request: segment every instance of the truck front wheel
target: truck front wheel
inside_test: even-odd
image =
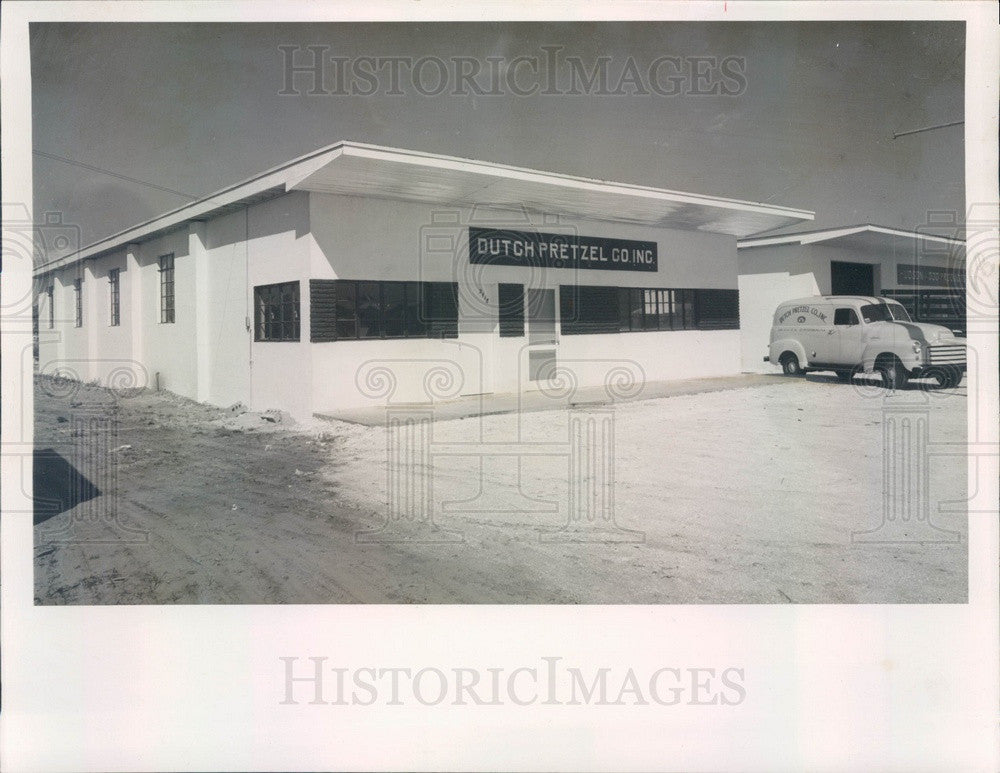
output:
[[[784,374],[792,376],[801,375],[803,372],[796,354],[789,352],[787,352],[781,356],[780,362]]]
[[[961,382],[963,375],[960,370],[953,368],[935,369],[926,374],[928,377],[933,378],[941,389],[951,389],[957,386]]]
[[[908,374],[906,370],[897,360],[879,362],[876,366],[876,370],[880,373],[884,387],[889,391],[901,390],[905,388],[908,381]]]

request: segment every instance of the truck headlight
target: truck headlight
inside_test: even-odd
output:
[[[916,341],[913,341],[912,344],[914,353],[919,355],[921,351],[921,346],[920,342]]]

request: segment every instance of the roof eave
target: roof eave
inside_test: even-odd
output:
[[[771,236],[751,237],[738,240],[737,249],[748,249],[759,247],[789,245],[805,245],[830,241],[864,232],[868,232],[916,240],[920,239],[965,248],[966,240],[893,228],[867,223],[865,224],[828,229],[823,229]]]
[[[717,213],[721,216],[694,230],[728,234],[739,239],[741,234],[720,225],[726,213],[775,218],[773,222],[760,232],[814,219],[814,212],[760,203],[573,176],[487,162],[345,141],[341,141],[296,158],[221,190],[95,242],[75,252],[38,265],[33,271],[37,275],[110,253],[128,245],[146,240],[181,227],[188,222],[205,219],[226,210],[237,208],[264,195],[308,189],[305,182],[343,155],[481,175],[496,180],[520,180],[556,190],[571,190],[580,193],[599,193],[625,201],[663,202],[665,208],[678,206],[703,208],[706,213]],[[577,215],[582,220],[593,219],[636,224],[624,215],[624,207],[607,218]]]

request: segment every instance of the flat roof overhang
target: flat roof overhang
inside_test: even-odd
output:
[[[824,244],[876,255],[910,256],[914,259],[924,256],[944,254],[953,257],[965,257],[965,240],[920,232],[907,231],[869,224],[864,224],[845,227],[743,239],[737,241],[739,251],[768,246]]]
[[[227,188],[35,267],[35,275],[57,269],[162,235],[192,221],[202,220],[289,192],[298,190],[353,196],[421,202],[454,207],[482,207],[521,212],[529,211],[581,219],[726,234],[740,238],[814,220],[814,212],[765,204],[545,172],[506,165],[345,141],[314,151]]]
[[[334,154],[298,179],[289,183],[289,189],[343,195],[395,199],[458,207],[483,207],[506,211],[546,213],[581,219],[719,233],[742,237],[812,220],[815,214],[809,211],[630,184],[610,182],[465,159],[345,142]]]

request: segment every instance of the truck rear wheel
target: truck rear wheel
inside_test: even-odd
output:
[[[780,362],[784,374],[792,376],[801,375],[803,372],[796,354],[789,352],[787,352],[781,356]]]

